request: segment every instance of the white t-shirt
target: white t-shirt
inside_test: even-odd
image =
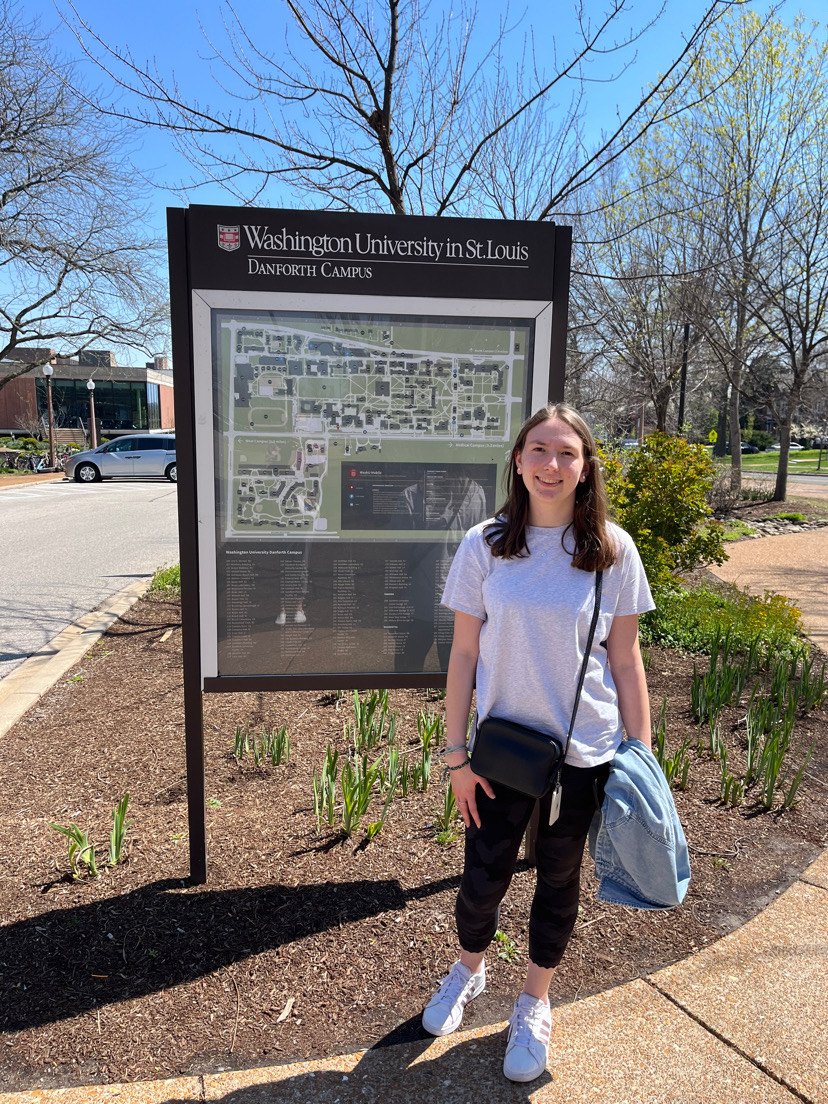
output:
[[[478,719],[494,716],[566,739],[594,603],[595,573],[572,567],[573,537],[570,529],[564,550],[561,539],[566,527],[545,528],[529,526],[526,531],[529,556],[509,559],[493,556],[482,532],[489,521],[469,529],[454,558],[442,597],[444,606],[482,619],[476,681]],[[606,643],[614,616],[642,613],[655,608],[640,557],[629,535],[611,523],[608,530],[618,546],[618,561],[603,573],[601,606],[567,760],[572,766],[592,766],[611,760],[623,736],[616,689],[608,666]]]

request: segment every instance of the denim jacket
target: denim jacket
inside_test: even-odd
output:
[[[650,910],[674,908],[683,901],[690,878],[688,849],[669,786],[652,751],[638,739],[627,738],[620,746],[611,765],[602,808],[595,815],[589,834],[589,848],[600,883],[597,896],[601,901]]]

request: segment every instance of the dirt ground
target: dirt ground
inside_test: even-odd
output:
[[[141,601],[7,734],[0,759],[0,966],[2,970],[0,1084],[4,1090],[135,1080],[283,1062],[420,1037],[420,1009],[455,958],[453,908],[463,852],[460,834],[442,846],[434,829],[444,787],[436,765],[427,790],[394,798],[383,830],[368,843],[362,826],[349,838],[315,820],[312,793],[329,741],[347,755],[343,727],[353,713],[347,695],[296,693],[204,696],[209,884],[189,887],[179,603],[162,595]],[[552,1001],[563,1003],[652,971],[720,938],[768,904],[819,853],[828,838],[824,780],[828,763],[828,717],[816,712],[798,721],[797,746],[818,742],[797,806],[785,814],[763,812],[751,797],[736,810],[719,803],[719,764],[694,750],[688,788],[674,795],[690,845],[693,877],[685,905],[672,912],[639,912],[598,903],[589,862],[585,864],[580,915],[569,950],[553,984]],[[521,864],[503,908],[500,941],[491,948],[489,989],[466,1012],[469,1025],[506,1019],[524,972],[533,870]],[[689,710],[692,657],[655,648],[650,651],[648,676],[654,715],[668,699],[670,747],[699,737]],[[236,726],[287,726],[292,746],[287,764],[260,766],[233,757]],[[418,711],[441,711],[442,703],[433,691],[391,693],[402,747],[418,760]],[[98,846],[100,877],[70,877],[66,841],[49,823],[78,823]],[[105,857],[114,806],[127,790],[131,796],[125,862],[109,868]],[[743,755],[744,703],[725,712],[722,727],[735,766]]]

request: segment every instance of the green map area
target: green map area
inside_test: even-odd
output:
[[[503,465],[506,451],[522,419],[531,328],[527,321],[384,318],[286,312],[214,310],[217,381],[221,431],[220,481],[226,489],[223,515],[225,538],[277,533],[284,536],[337,536],[341,523],[341,473],[343,464],[371,458],[387,462],[463,464],[485,462]]]

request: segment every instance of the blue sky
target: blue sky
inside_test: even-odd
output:
[[[208,48],[201,27],[223,44],[222,19],[218,0],[207,0],[198,7],[175,0],[144,0],[139,4],[114,3],[110,0],[75,0],[76,10],[104,40],[116,47],[128,46],[137,62],[153,59],[164,74],[174,72],[189,97],[215,102],[219,93],[211,77]],[[707,5],[703,0],[667,0],[665,14],[637,47],[637,56],[628,53],[629,68],[617,82],[590,84],[587,125],[596,135],[602,126],[610,125],[617,110],[633,106],[639,93],[680,49],[681,37]],[[511,21],[521,23],[513,42],[518,49],[523,33],[533,30],[538,61],[552,69],[553,46],[561,59],[567,55],[575,42],[576,28],[570,0],[529,0],[511,7]],[[182,206],[182,201],[162,187],[186,174],[187,167],[164,135],[147,130],[135,135],[135,161],[155,186],[149,201],[157,231],[163,228],[166,205]],[[282,42],[288,9],[277,1],[237,0],[234,7],[247,26],[256,28],[267,47],[278,48]],[[65,57],[79,57],[79,47],[50,0],[26,0],[26,14],[40,17],[43,28],[55,28],[55,40]],[[826,19],[826,0],[787,0],[782,9],[783,18],[792,21],[798,9],[814,20]],[[493,33],[505,6],[498,0],[479,0],[480,40]],[[636,0],[626,23],[639,26],[658,13],[659,0]],[[106,99],[106,80],[89,62],[79,63],[89,85],[100,89]],[[229,202],[217,186],[199,190],[192,198],[197,202]],[[595,72],[596,77],[606,76],[619,62],[608,58]],[[593,12],[603,6],[594,0],[586,0],[584,7]],[[66,2],[57,3],[71,17]],[[754,6],[766,10],[766,2]]]

